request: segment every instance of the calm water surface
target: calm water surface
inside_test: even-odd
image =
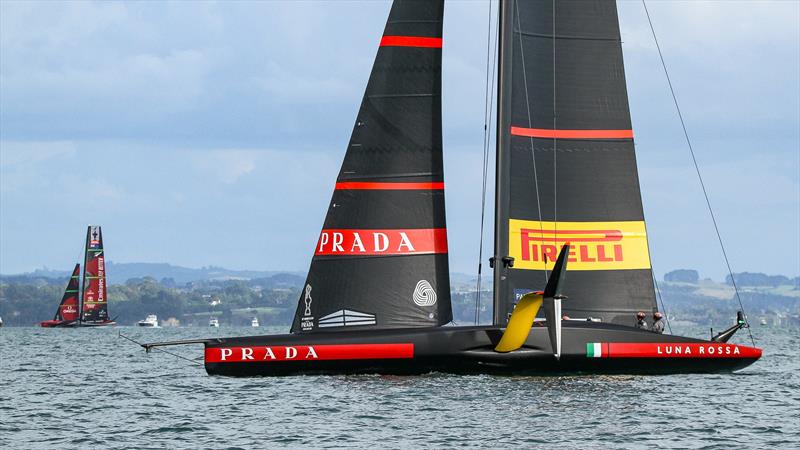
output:
[[[419,377],[343,376],[238,379],[208,376],[203,368],[162,353],[147,353],[117,335],[119,331],[143,341],[254,334],[252,328],[195,328],[143,329],[122,327],[102,329],[78,329],[0,328],[0,448],[71,448],[97,446],[112,448],[245,448],[321,446],[446,447],[452,446],[485,447],[606,448],[610,447],[743,448],[800,448],[800,329],[754,328],[758,344],[766,350],[761,361],[740,373],[721,375],[522,377],[428,375]],[[174,350],[190,358],[202,357],[202,345]],[[680,330],[690,335],[706,335],[702,330]],[[743,333],[736,342],[745,343]]]

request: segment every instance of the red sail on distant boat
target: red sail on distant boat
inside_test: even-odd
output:
[[[79,298],[80,276],[80,265],[78,262],[75,266],[55,315],[53,319],[41,322],[39,326],[46,327],[76,326],[79,318]]]
[[[101,226],[90,225],[87,230],[83,283],[82,302],[80,326],[101,326],[114,324],[113,320],[109,320],[108,313],[107,290],[105,268],[105,259]]]

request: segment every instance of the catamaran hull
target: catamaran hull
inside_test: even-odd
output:
[[[521,349],[506,354],[493,351],[504,330],[496,327],[443,327],[439,328],[348,332],[307,335],[276,335],[217,339],[205,343],[205,366],[208,374],[231,376],[271,376],[337,374],[385,374],[408,375],[438,372],[461,374],[559,374],[576,373],[599,374],[658,374],[731,372],[749,366],[761,356],[761,350],[753,347],[710,342],[691,338],[660,334],[607,324],[565,322],[562,332],[562,355],[558,359],[553,356],[546,327],[534,326],[525,344]]]

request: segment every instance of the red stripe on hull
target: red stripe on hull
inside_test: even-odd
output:
[[[414,343],[393,343],[389,344],[357,344],[323,345],[273,346],[229,347],[205,348],[205,362],[210,363],[241,362],[273,362],[296,361],[335,360],[393,359],[411,359],[414,355]]]
[[[394,47],[408,47],[431,48],[442,48],[442,38],[428,37],[402,36],[383,36],[380,42],[381,47],[391,46]]]
[[[315,255],[336,256],[373,256],[396,255],[435,254],[448,252],[446,228],[435,228],[433,229],[327,229],[322,231],[316,247]]]
[[[337,182],[335,188],[337,190],[444,190],[444,182],[421,182],[417,183],[387,182]]]
[[[617,343],[603,343],[603,350],[602,357],[617,358],[760,358],[762,354],[762,349],[746,346],[722,343]]]
[[[633,130],[560,130],[516,127],[511,126],[511,135],[516,136],[540,138],[582,139],[633,139]]]

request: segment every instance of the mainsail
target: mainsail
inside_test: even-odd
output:
[[[82,309],[81,322],[103,322],[108,320],[106,278],[102,234],[100,226],[94,226],[90,225],[87,230],[85,262],[84,263]]]
[[[444,195],[441,122],[441,71],[443,0],[396,0],[393,4],[377,54],[304,287],[300,297],[292,328],[293,333],[332,331],[353,327],[386,328],[438,326],[452,321],[451,311]]]
[[[79,316],[79,299],[80,277],[80,264],[76,264],[75,266],[53,320],[60,322],[73,322],[78,320]]]
[[[497,200],[496,207],[495,323],[504,326],[516,300],[528,292],[542,289],[561,245],[571,243],[569,263],[569,298],[563,302],[565,315],[633,325],[635,311],[649,311],[656,307],[630,118],[616,5],[615,0],[506,1],[502,3],[498,127]]]

